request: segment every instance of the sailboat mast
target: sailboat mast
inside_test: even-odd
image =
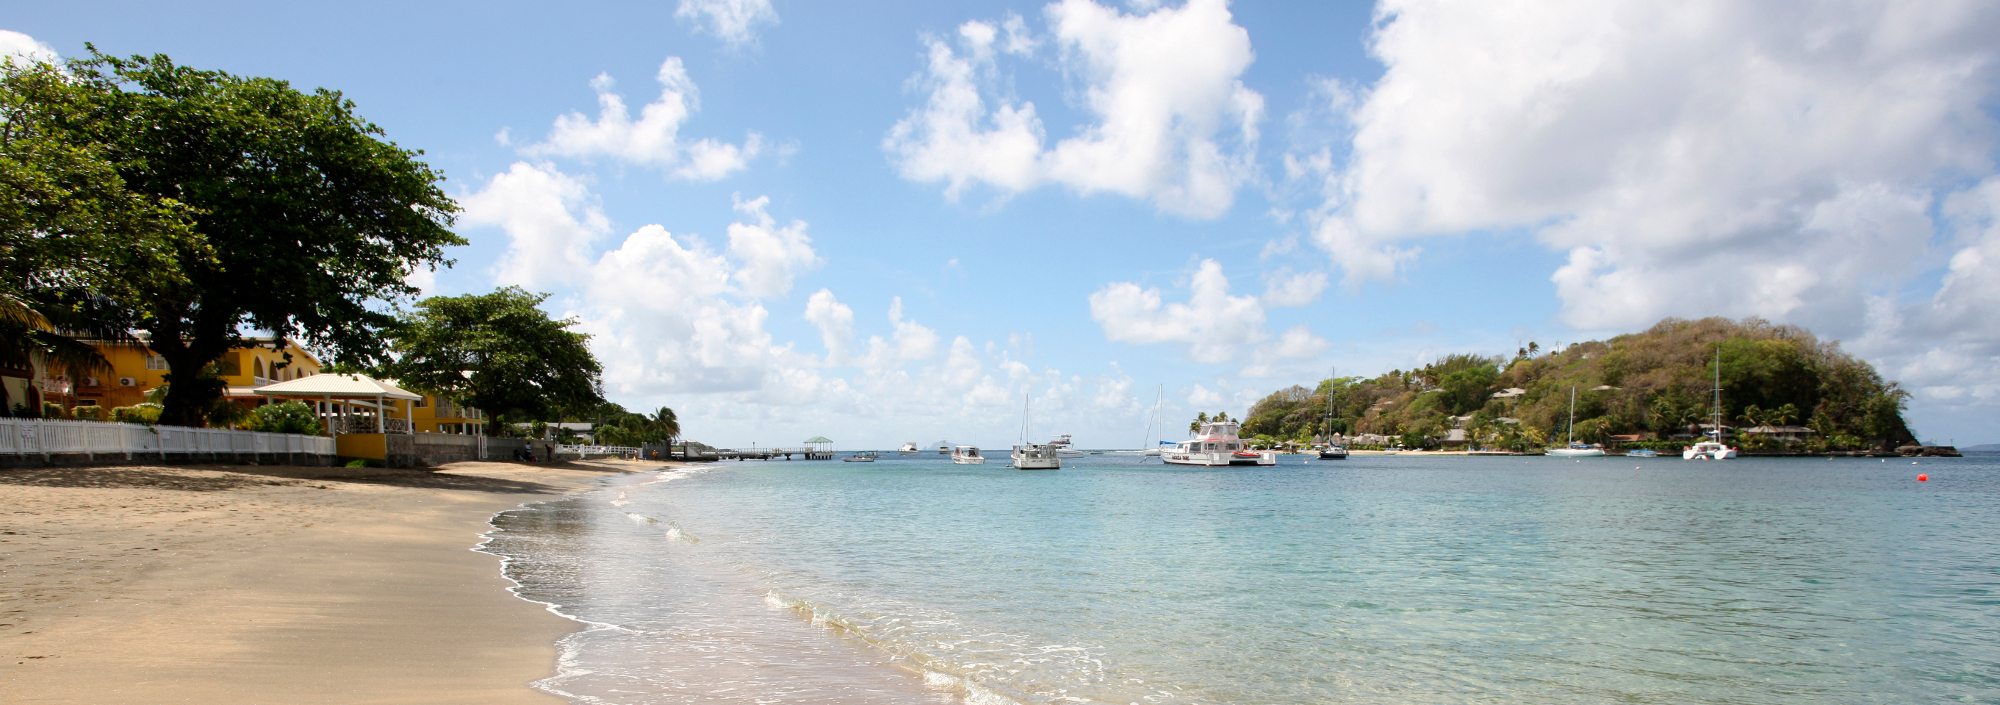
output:
[[[1574,443],[1574,418],[1575,396],[1575,388],[1573,385],[1569,413],[1569,422],[1568,441],[1572,446]]]

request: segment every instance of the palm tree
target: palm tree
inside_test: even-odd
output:
[[[64,334],[64,330],[81,331],[88,336],[109,339],[124,338],[124,331],[90,315],[102,301],[83,301],[78,307],[43,306],[31,299],[0,292],[0,366],[31,370],[38,364],[50,373],[66,375],[73,379],[86,375],[108,375],[112,370],[110,364],[94,346]],[[27,401],[6,399],[4,390],[0,390],[0,408]],[[40,417],[41,409],[33,409],[30,414]]]
[[[659,432],[667,448],[669,459],[672,459],[672,446],[674,442],[680,435],[682,430],[675,412],[670,408],[662,406],[654,413],[651,419],[651,426]]]

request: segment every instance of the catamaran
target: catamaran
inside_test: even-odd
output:
[[[1683,458],[1689,460],[1710,460],[1731,459],[1737,457],[1737,449],[1727,446],[1720,442],[1722,432],[1721,419],[1720,386],[1719,376],[1720,370],[1720,348],[1718,344],[1715,360],[1714,404],[1713,411],[1713,428],[1714,438],[1701,441],[1683,449]]]
[[[1604,451],[1600,448],[1577,442],[1574,438],[1574,419],[1576,390],[1573,385],[1571,395],[1569,417],[1568,445],[1563,448],[1554,448],[1547,451],[1547,455],[1561,457],[1582,457],[1605,456]]]
[[[1170,464],[1208,466],[1265,466],[1276,465],[1276,453],[1269,451],[1258,452],[1249,450],[1239,437],[1239,423],[1232,421],[1210,421],[1202,424],[1194,438],[1179,443],[1172,449],[1162,454],[1163,461]]]

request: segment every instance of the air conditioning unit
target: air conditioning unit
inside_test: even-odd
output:
[[[89,376],[83,378],[83,386],[88,387],[98,387],[100,383],[99,379],[95,377],[87,377]]]
[[[135,378],[127,377],[121,377],[119,380],[119,386],[124,387],[132,387],[137,385],[137,382]]]

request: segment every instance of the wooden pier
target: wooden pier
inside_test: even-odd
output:
[[[792,448],[723,449],[716,451],[721,460],[771,460],[781,458],[785,460],[799,459],[808,460],[830,460],[835,458],[834,451],[804,447]]]

